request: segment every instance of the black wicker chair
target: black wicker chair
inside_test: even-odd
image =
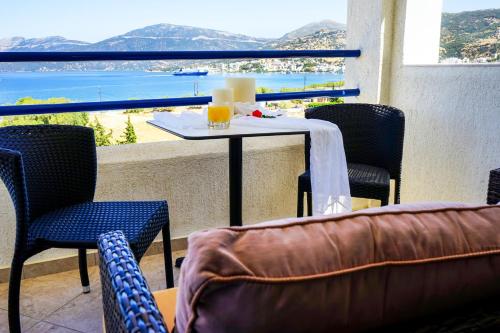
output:
[[[306,110],[305,115],[306,119],[318,119],[328,121],[336,124],[342,132],[347,164],[351,195],[355,197],[380,200],[383,206],[389,203],[390,180],[395,179],[395,191],[394,204],[400,202],[401,171],[405,120],[403,112],[391,106],[366,104],[338,104],[317,107]],[[312,207],[309,152],[310,148],[310,138],[306,135],[305,146],[305,160],[306,170],[298,179],[298,193],[297,216],[301,217],[304,213],[304,192],[307,193],[307,214],[312,216]]]
[[[487,203],[490,204],[496,204],[500,203],[500,167],[499,169],[493,170],[490,173],[488,188]]]
[[[30,257],[40,252],[53,247],[78,249],[80,274],[84,292],[90,292],[86,258],[86,249],[96,248],[99,235],[109,231],[119,229],[123,231],[129,240],[136,258],[140,260],[161,229],[163,236],[167,288],[173,287],[173,276],[167,202],[163,201],[137,202],[93,202],[96,180],[96,151],[93,130],[85,127],[50,125],[39,126],[17,126],[0,128],[0,175],[10,194],[16,211],[16,240],[10,275],[9,296],[9,324],[11,332],[20,332],[19,303],[20,286],[23,264]]]

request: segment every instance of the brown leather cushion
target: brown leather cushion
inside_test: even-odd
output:
[[[292,219],[239,228],[226,228],[199,232],[190,236],[187,257],[182,266],[176,316],[178,332],[310,332],[356,332],[398,323],[486,297],[494,297],[500,295],[500,206],[469,206],[458,204],[423,204],[394,206],[320,218]]]

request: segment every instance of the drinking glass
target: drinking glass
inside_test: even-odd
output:
[[[231,103],[220,103],[216,104],[211,102],[208,106],[208,127],[214,129],[225,129],[229,128],[232,111],[232,107]]]

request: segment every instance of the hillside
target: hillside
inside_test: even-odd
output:
[[[483,10],[455,13],[442,13],[441,47],[440,54],[441,59],[456,58],[463,60],[472,60],[482,62],[499,61],[500,35],[500,9]]]
[[[279,39],[280,42],[291,40],[306,36],[311,35],[319,31],[324,31],[326,32],[342,30],[346,31],[346,25],[341,23],[336,22],[332,20],[321,20],[323,21],[314,22],[306,25],[290,32],[286,34]]]
[[[340,49],[345,48],[346,42],[346,30],[338,30],[332,31],[320,30],[308,35],[288,40],[278,42],[272,45],[275,49],[290,50],[308,50],[331,49]]]
[[[134,30],[122,35],[113,37],[90,45],[84,49],[90,51],[138,51],[153,50],[157,51],[174,50],[226,50],[257,49],[262,47],[268,40],[216,30],[193,27],[168,24],[158,24]]]
[[[85,49],[91,43],[74,40],[70,40],[60,36],[49,36],[51,37],[37,38],[32,38],[28,39],[21,37],[16,37],[0,39],[0,51],[49,51],[76,51]]]

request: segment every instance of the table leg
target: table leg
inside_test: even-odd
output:
[[[229,138],[229,189],[230,221],[230,226],[242,226],[242,137],[237,138]]]
[[[230,226],[242,226],[242,137],[238,138],[229,138],[229,194],[230,216]],[[180,268],[185,257],[179,257],[175,262],[175,267]]]

